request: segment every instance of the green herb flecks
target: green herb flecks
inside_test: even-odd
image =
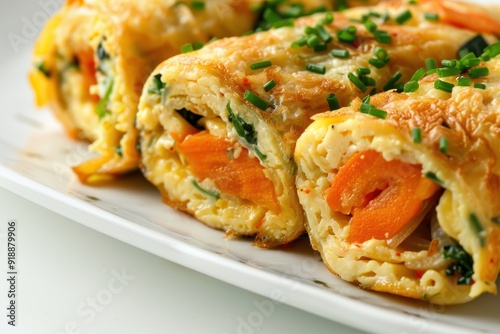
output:
[[[469,218],[469,223],[471,228],[474,232],[478,238],[481,247],[484,247],[486,242],[485,233],[486,233],[482,223],[481,222],[475,213],[470,213]]]
[[[100,120],[111,112],[106,108],[113,90],[114,82],[114,81],[111,77],[108,81],[104,96],[101,99],[98,103],[96,107],[95,111],[99,118]]]
[[[43,74],[46,78],[50,78],[51,77],[51,73],[49,69],[46,66],[44,62],[40,62],[36,65],[36,69]]]
[[[205,189],[199,185],[197,181],[193,180],[192,183],[197,190],[206,195],[215,199],[216,200],[220,199],[220,195],[218,192],[212,191]]]
[[[153,94],[162,95],[164,90],[166,86],[166,82],[165,84],[161,79],[162,75],[159,73],[153,76],[153,77],[151,86],[148,88],[148,92],[149,94]]]
[[[443,247],[443,254],[446,259],[450,259],[454,261],[446,270],[446,275],[451,276],[458,275],[457,284],[462,285],[470,285],[472,282],[472,277],[474,273],[473,268],[473,259],[460,245],[456,244],[448,245]]]

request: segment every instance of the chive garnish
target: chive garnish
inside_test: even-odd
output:
[[[191,4],[192,8],[198,10],[203,10],[205,7],[205,2],[203,1],[193,1]]]
[[[187,43],[183,45],[182,44],[180,51],[181,49],[181,53],[187,53],[193,51],[194,51],[194,47],[192,43]]]
[[[312,48],[318,46],[320,43],[320,38],[316,35],[309,35],[307,39],[307,43],[306,43],[308,47]]]
[[[327,95],[326,99],[328,103],[330,110],[331,111],[335,110],[340,108],[340,107],[337,96],[333,93],[332,93],[328,95]]]
[[[471,84],[471,79],[468,77],[462,76],[457,78],[457,86],[470,86]]]
[[[483,90],[486,89],[486,85],[484,84],[479,83],[475,83],[474,86],[474,88],[483,89]]]
[[[441,64],[445,67],[456,67],[457,65],[457,61],[455,60],[445,60],[447,59],[443,60],[442,59]]]
[[[220,197],[219,193],[212,191],[207,190],[202,187],[194,180],[192,180],[192,183],[196,189],[200,191],[202,193],[217,200],[221,198]]]
[[[43,74],[46,78],[50,78],[51,74],[51,73],[47,68],[43,62],[41,62],[36,65],[36,69]]]
[[[455,76],[461,73],[461,71],[459,68],[453,67],[454,68],[449,67],[445,67],[443,68],[437,68],[436,71],[437,75],[441,78],[446,77]]]
[[[388,59],[389,58],[388,55],[387,51],[383,48],[379,46],[377,46],[374,51],[375,57],[379,59],[384,61]]]
[[[414,143],[418,144],[422,142],[422,138],[421,129],[420,127],[416,127],[411,129],[412,133],[412,138]]]
[[[264,90],[267,92],[268,92],[273,88],[276,86],[276,82],[273,80],[271,80],[267,82],[263,85]]]
[[[355,33],[352,33],[345,29],[344,29],[337,32],[337,36],[340,42],[351,43],[355,41],[357,37]]]
[[[391,36],[385,31],[379,30],[377,30],[374,35],[377,42],[383,44],[390,44],[392,40]]]
[[[425,67],[427,71],[429,70],[436,69],[437,67],[437,63],[436,59],[432,58],[427,58],[425,61]]]
[[[405,84],[403,90],[405,93],[409,93],[414,92],[419,89],[419,85],[418,81],[409,81],[409,82]]]
[[[387,115],[387,112],[384,111],[373,107],[368,110],[368,114],[382,119],[386,119]]]
[[[359,89],[364,93],[367,91],[367,87],[352,73],[350,73],[352,72],[348,73],[348,77],[351,82]]]
[[[440,80],[436,80],[434,83],[434,88],[440,90],[450,93],[451,93],[454,86],[452,83],[450,83]]]
[[[112,78],[108,80],[108,81],[105,93],[103,97],[101,98],[96,107],[95,111],[99,118],[100,119],[101,119],[105,116],[111,112],[106,108],[106,107],[109,101],[111,94],[113,90],[114,82]]]
[[[301,36],[301,37],[292,43],[291,46],[292,48],[296,48],[304,46],[307,44],[308,38],[307,36]]]
[[[272,62],[269,60],[264,60],[262,61],[256,62],[251,64],[250,67],[253,71],[254,70],[260,69],[268,67],[272,65]]]
[[[359,78],[362,83],[366,86],[376,86],[376,80],[370,77],[362,75],[360,75]]]
[[[148,92],[149,94],[153,94],[162,95],[164,88],[165,90],[166,84],[161,79],[162,76],[161,73],[157,73],[159,74],[154,75],[152,79],[152,83],[150,87],[148,88]]]
[[[434,21],[438,21],[439,19],[439,15],[436,13],[424,13],[424,18],[427,20]]]
[[[368,62],[369,62],[369,64],[379,69],[384,67],[386,64],[387,63],[383,60],[382,60],[375,58],[370,58]]]
[[[411,81],[418,81],[422,79],[425,75],[426,72],[424,68],[419,68],[413,75],[410,80]]]
[[[395,19],[398,24],[402,24],[411,19],[412,17],[412,15],[410,11],[409,10],[405,10],[405,11],[398,15]]]
[[[489,73],[489,69],[486,67],[482,67],[478,68],[474,68],[469,70],[468,73],[469,77],[474,78],[479,78],[485,76],[487,76]]]
[[[252,144],[257,144],[257,134],[253,125],[248,123],[239,115],[235,115],[231,107],[229,101],[226,106],[226,108],[228,111],[228,119],[233,125],[238,135],[246,140],[247,143]]]
[[[332,56],[336,57],[337,58],[342,58],[344,59],[349,58],[350,55],[348,50],[340,49],[333,49],[331,52]]]
[[[472,229],[478,237],[479,238],[480,246],[483,247],[485,246],[485,235],[484,237],[485,232],[484,228],[481,222],[475,213],[470,213],[469,218],[469,222]]]
[[[440,152],[446,154],[448,151],[448,139],[445,137],[441,137],[439,141],[439,148]]]
[[[359,76],[367,75],[371,73],[371,70],[368,68],[358,68],[357,67],[356,72],[358,75]]]
[[[317,33],[317,34],[324,43],[328,43],[332,41],[333,38],[332,37],[325,28],[321,25],[316,25]]]
[[[374,33],[377,31],[378,27],[374,22],[370,20],[366,20],[364,24],[366,29],[367,29],[369,32]]]
[[[441,186],[444,186],[444,184],[442,180],[440,180],[434,172],[430,172],[430,171],[425,174],[425,177],[431,180]]]
[[[389,81],[383,86],[384,91],[386,91],[394,88],[394,86],[398,80],[402,77],[402,73],[398,71],[389,79]]]
[[[307,70],[314,73],[321,74],[325,74],[326,72],[326,67],[324,66],[315,64],[307,63],[306,66],[306,70]]]
[[[467,59],[461,60],[462,65],[466,67],[471,67],[478,66],[480,64],[481,60],[480,58],[469,58]],[[471,52],[470,54],[472,54]]]
[[[254,93],[248,90],[246,90],[244,94],[244,99],[252,104],[258,108],[262,110],[266,110],[269,106],[269,103],[262,99]]]

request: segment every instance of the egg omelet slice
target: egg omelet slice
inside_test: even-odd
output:
[[[275,247],[292,241],[304,232],[304,218],[295,189],[296,166],[293,157],[296,140],[311,121],[311,116],[338,105],[345,106],[356,96],[366,96],[371,92],[394,88],[399,80],[409,80],[415,70],[423,65],[430,56],[438,60],[455,57],[459,47],[475,36],[475,32],[423,19],[424,6],[390,3],[356,10],[358,20],[353,20],[351,9],[331,15],[322,13],[298,19],[293,27],[283,27],[247,36],[222,39],[209,44],[199,50],[170,58],[155,69],[146,83],[140,100],[136,123],[139,130],[139,145],[142,156],[141,166],[144,174],[161,192],[166,203],[191,214],[209,226],[234,234],[254,237],[256,246]],[[407,26],[395,20],[385,20],[380,13],[400,13],[411,10],[414,18]],[[378,30],[371,30],[361,19],[370,12]],[[371,65],[374,58],[383,62],[383,67]],[[382,60],[375,55],[380,52],[384,54]],[[386,36],[379,40],[377,33]],[[399,78],[393,79],[397,71]]]
[[[407,93],[385,92],[364,100],[356,99],[349,107],[315,116],[315,120],[298,140],[295,156],[298,166],[297,183],[298,195],[307,217],[307,229],[313,246],[321,255],[326,266],[342,278],[366,288],[441,304],[457,304],[466,302],[486,292],[497,293],[496,281],[500,268],[500,110],[500,55],[500,44],[493,44],[479,57],[469,53],[449,67],[439,67],[433,75],[420,70],[420,81],[406,84]]]

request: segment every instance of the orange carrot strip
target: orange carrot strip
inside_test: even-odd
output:
[[[182,153],[188,162],[193,173],[197,178],[202,180],[207,178],[213,180],[217,188],[222,192],[240,197],[267,208],[275,212],[280,210],[272,181],[266,177],[262,166],[256,158],[252,158],[248,156],[248,150],[243,148],[242,151],[237,158],[229,159],[227,151],[235,146],[224,138],[213,136],[205,130],[194,135],[189,136],[181,143],[177,145],[178,150]]]
[[[398,234],[420,211],[424,200],[430,197],[440,188],[422,176],[421,167],[396,160],[388,161],[384,160],[380,153],[373,151],[365,151],[352,156],[335,176],[327,196],[327,201],[332,210],[346,214],[353,214],[350,223],[350,230],[347,241],[353,243],[361,243],[370,239],[387,240]]]

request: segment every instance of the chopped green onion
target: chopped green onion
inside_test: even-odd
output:
[[[361,75],[363,76],[359,76],[360,81],[366,86],[376,86],[376,80],[373,78],[367,76]]]
[[[414,92],[419,89],[419,85],[418,81],[409,81],[409,82],[405,84],[403,90],[405,93],[409,93]]]
[[[194,51],[194,47],[192,43],[187,43],[181,46],[181,53],[187,53],[193,51]]]
[[[445,185],[444,184],[444,182],[438,178],[436,174],[434,172],[430,172],[430,171],[425,174],[425,177],[431,180],[441,186]]]
[[[496,42],[498,43],[495,43],[486,47],[484,50],[486,52],[488,52],[489,56],[492,58],[496,57],[499,53],[500,55],[500,42]]]
[[[200,191],[202,193],[217,200],[220,199],[220,194],[216,192],[207,190],[203,188],[194,180],[192,180],[192,183],[196,189]]]
[[[367,75],[371,73],[371,70],[368,68],[358,68],[357,67],[356,72],[358,75],[359,76]]]
[[[347,30],[340,30],[337,34],[338,39],[342,42],[349,43],[351,43],[355,41],[357,37],[355,33],[352,33]]]
[[[326,72],[326,67],[322,65],[320,65],[308,63],[306,65],[306,70],[307,70],[314,73],[321,74],[325,74]]]
[[[426,72],[424,68],[419,68],[413,75],[410,80],[411,81],[418,81],[422,79],[425,75]]]
[[[352,73],[350,73],[352,72],[348,73],[348,77],[351,82],[359,89],[364,93],[367,91],[367,87]]]
[[[293,27],[294,25],[294,20],[290,18],[286,19],[284,19],[277,21],[276,21],[272,23],[272,27],[276,28],[287,27]]]
[[[424,18],[427,20],[434,21],[438,21],[439,19],[439,15],[436,13],[424,13]]]
[[[479,78],[485,76],[487,76],[489,73],[489,69],[486,67],[482,67],[478,68],[470,69],[468,72],[469,77],[474,78]]]
[[[315,47],[320,44],[320,38],[316,35],[309,35],[307,41],[307,46],[311,48]]]
[[[263,60],[265,61],[261,61],[253,63],[250,66],[251,69],[254,70],[260,69],[268,67],[272,65],[272,62],[269,60]]]
[[[378,29],[375,33],[375,38],[377,42],[384,44],[390,44],[392,40],[391,36],[385,31],[379,30]]]
[[[448,151],[448,139],[445,137],[441,137],[439,141],[439,149],[441,153],[447,153]]]
[[[334,93],[330,93],[332,94],[327,95],[326,99],[328,103],[329,107],[331,111],[334,110],[339,109],[340,107],[338,100],[338,99]]]
[[[398,15],[395,19],[398,24],[402,24],[411,19],[412,17],[412,15],[410,11],[409,10],[405,10],[405,11]]]
[[[457,61],[455,60],[442,60],[441,63],[444,67],[456,67],[457,65]]]
[[[457,86],[470,86],[471,84],[471,79],[468,77],[462,76],[457,78]]]
[[[389,58],[388,55],[387,51],[383,48],[379,46],[377,46],[374,51],[375,57],[379,59],[384,61],[388,59]]]
[[[471,213],[469,216],[469,222],[472,229],[478,237],[479,239],[480,246],[483,247],[485,246],[485,231],[483,226],[481,222],[475,213]]]
[[[398,71],[398,72],[395,73],[383,87],[384,91],[386,91],[394,88],[394,86],[398,80],[402,77],[402,73]]]
[[[437,68],[436,71],[437,75],[441,78],[446,77],[455,76],[461,73],[461,71],[459,68],[453,67],[445,67],[443,68]]]
[[[324,43],[329,43],[333,39],[329,32],[322,26],[321,25],[317,25],[316,27],[318,36],[319,36]]]
[[[367,20],[364,24],[366,29],[370,32],[373,33],[376,31],[377,31],[378,27],[373,21],[369,20]]]
[[[440,90],[450,93],[451,93],[454,86],[452,83],[450,83],[440,80],[436,80],[434,83],[434,88]]]
[[[266,110],[269,106],[269,103],[262,99],[254,93],[248,90],[244,92],[244,99],[252,104],[258,108],[262,110]]]
[[[205,2],[203,1],[193,1],[191,4],[192,8],[197,10],[201,10],[205,8]]]
[[[369,109],[368,114],[382,119],[386,119],[387,115],[387,112],[376,108],[374,107],[373,107]]]
[[[334,20],[333,14],[331,12],[327,12],[329,13],[326,13],[325,17],[320,21],[320,23],[325,24],[329,24],[333,22]]]
[[[425,61],[425,66],[426,70],[430,70],[438,68],[437,67],[437,63],[436,59],[432,58],[427,58]]]
[[[370,58],[368,62],[369,62],[369,64],[379,69],[384,67],[386,64],[387,63],[383,60],[382,60],[375,58]]]
[[[337,58],[342,58],[344,59],[349,58],[350,55],[348,50],[340,49],[333,49],[331,52],[332,55]]]
[[[294,41],[291,45],[292,48],[296,48],[304,46],[307,44],[308,38],[307,36],[303,36],[298,39],[299,40]]]
[[[362,103],[360,107],[360,112],[363,113],[368,114],[370,109],[374,107],[368,103],[370,102],[367,103]]]
[[[478,66],[480,64],[481,60],[480,58],[469,58],[462,61],[460,62],[466,67],[471,67]]]
[[[267,92],[268,92],[277,85],[275,81],[273,80],[271,80],[267,82],[263,85],[264,90]]]
[[[417,127],[416,128],[412,128],[412,134],[413,142],[417,144],[421,143],[422,141],[422,137],[421,128]]]
[[[483,90],[486,89],[486,85],[484,84],[479,83],[475,83],[474,86],[474,88],[483,89]]]
[[[315,45],[314,50],[315,52],[319,52],[326,51],[328,47],[327,44],[320,44],[316,46]]]

